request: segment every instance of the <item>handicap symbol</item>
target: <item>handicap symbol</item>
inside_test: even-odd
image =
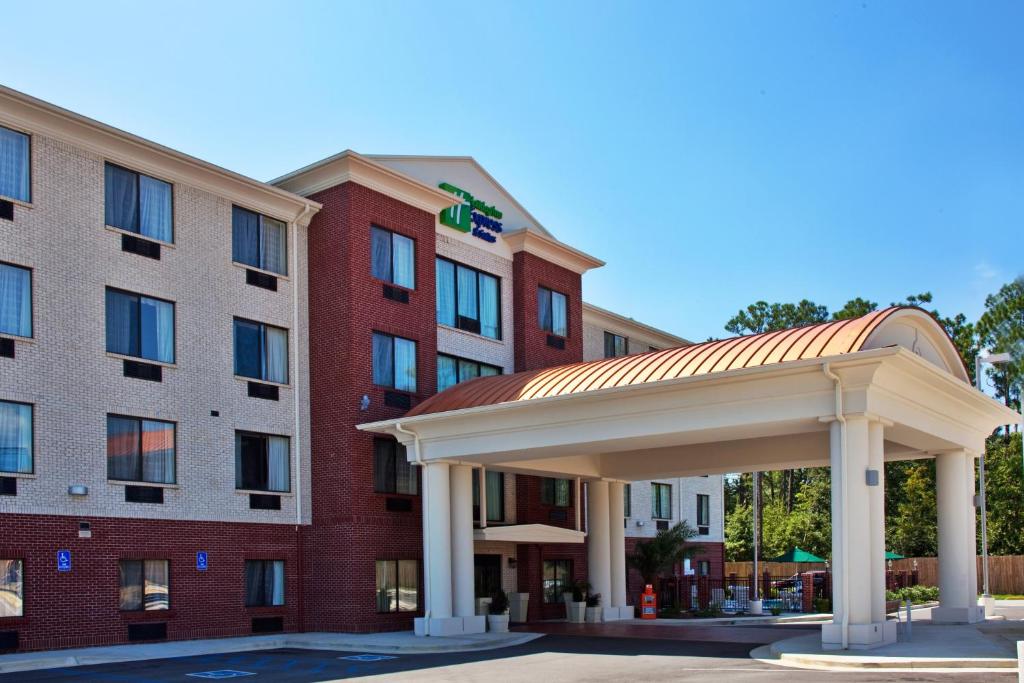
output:
[[[208,568],[208,555],[206,551],[198,551],[196,555],[196,569],[199,571],[206,571]]]
[[[59,572],[70,572],[72,567],[71,556],[71,552],[68,550],[59,550],[57,553],[57,568]]]

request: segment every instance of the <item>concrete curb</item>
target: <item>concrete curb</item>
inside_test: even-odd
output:
[[[92,652],[77,654],[72,651],[57,651],[6,655],[0,656],[0,674],[59,668],[187,657],[288,648],[354,652],[376,654],[432,654],[483,651],[520,645],[542,637],[541,633],[511,632],[504,638],[450,638],[436,644],[412,646],[373,642],[373,636],[356,636],[347,641],[342,634],[288,634],[273,636],[216,639],[200,641],[172,641],[167,643],[112,646],[108,648],[86,648]]]

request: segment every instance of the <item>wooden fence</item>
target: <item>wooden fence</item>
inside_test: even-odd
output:
[[[993,594],[1024,594],[1024,556],[989,556],[989,571],[990,589]],[[896,559],[892,563],[892,570],[899,572],[912,570],[916,560],[919,584],[938,586],[938,559],[934,557]],[[773,576],[786,576],[807,571],[819,571],[824,569],[825,565],[821,563],[784,563],[762,562],[759,569],[762,573],[766,571]],[[752,570],[752,562],[725,562],[724,575],[748,576]],[[982,591],[982,560],[979,554],[977,559],[978,591]]]

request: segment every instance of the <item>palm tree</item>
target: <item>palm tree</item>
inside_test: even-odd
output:
[[[668,529],[660,530],[652,540],[638,542],[633,554],[627,557],[627,564],[639,572],[645,584],[653,584],[656,578],[665,572],[670,570],[674,564],[690,558],[699,553],[698,549],[686,546],[687,542],[696,535],[696,531],[684,520]]]

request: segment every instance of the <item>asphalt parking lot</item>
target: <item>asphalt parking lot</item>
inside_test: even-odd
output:
[[[847,680],[866,683],[870,681],[1003,681],[1010,683],[1016,680],[1016,672],[948,673],[821,672],[782,668],[748,659],[752,639],[739,629],[737,638],[745,642],[693,641],[673,639],[590,637],[574,635],[547,635],[524,645],[488,651],[464,653],[359,657],[360,653],[286,649],[67,668],[0,675],[0,681],[79,681],[152,683],[172,681],[182,682],[210,680],[269,681],[285,683],[311,683],[353,678],[377,678],[381,680],[436,681],[522,681],[531,683],[561,681],[668,681],[686,680],[774,683],[792,683]]]

